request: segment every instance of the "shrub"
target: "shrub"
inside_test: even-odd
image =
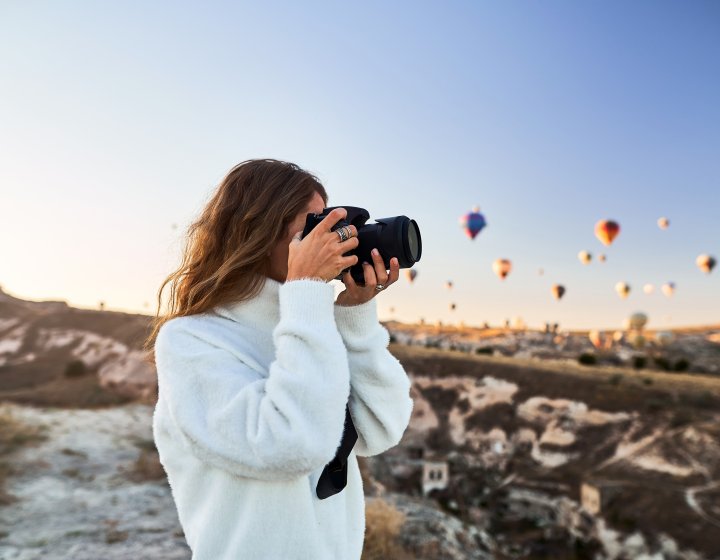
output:
[[[389,558],[403,560],[411,560],[412,556],[400,544],[398,538],[401,529],[405,521],[405,514],[398,510],[391,504],[379,498],[366,501],[366,533],[362,555],[362,560],[384,560]]]
[[[656,366],[667,371],[671,370],[672,368],[670,363],[668,359],[664,357],[660,356],[654,358],[654,362]]]
[[[646,357],[642,356],[634,356],[632,362],[633,368],[638,369],[642,369],[646,367],[647,361]]]
[[[681,426],[686,425],[692,422],[693,418],[692,414],[686,409],[678,409],[675,413],[670,423],[671,428],[676,428]]]
[[[82,360],[74,360],[67,363],[64,373],[65,377],[79,377],[85,375],[87,372],[87,368],[85,364]]]
[[[593,365],[597,363],[597,356],[591,353],[582,353],[578,358],[578,362],[583,365]]]
[[[657,412],[661,410],[665,407],[667,403],[662,399],[653,397],[648,399],[645,403],[645,408],[647,412]]]
[[[688,370],[690,366],[690,362],[686,359],[682,358],[675,362],[674,367],[673,369],[678,372],[682,372]]]
[[[493,347],[489,346],[485,346],[487,347],[479,347],[475,349],[476,354],[493,355],[494,351]]]

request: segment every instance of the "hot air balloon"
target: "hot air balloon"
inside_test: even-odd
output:
[[[510,260],[506,259],[498,259],[494,261],[492,266],[493,270],[498,277],[503,280],[505,279],[512,269],[512,264]]]
[[[648,283],[643,286],[643,289],[644,293],[650,295],[654,293],[655,287],[652,283]]]
[[[629,317],[627,322],[630,328],[634,330],[642,330],[646,325],[648,320],[648,316],[644,313],[640,312],[636,312]]]
[[[479,211],[479,206],[474,206],[471,212],[460,217],[459,221],[460,225],[464,228],[467,235],[471,240],[475,238],[480,231],[487,225],[484,216]]]
[[[599,254],[598,257],[598,261],[605,263],[607,258],[605,254]]]
[[[597,330],[593,330],[589,332],[588,337],[591,342],[596,349],[601,349],[610,347],[612,340],[608,333],[601,331]]]
[[[405,272],[406,278],[412,283],[417,275],[417,270],[413,268],[407,268]]]
[[[628,296],[630,292],[630,285],[624,282],[618,282],[615,287],[615,289],[619,296],[624,299]]]
[[[640,349],[644,347],[647,341],[644,335],[640,333],[634,333],[629,337],[629,341],[632,346],[637,349]]]
[[[668,218],[666,217],[662,217],[657,220],[657,224],[659,228],[664,230],[668,228],[669,224],[670,223]]]
[[[620,343],[625,339],[625,334],[622,330],[618,330],[613,333],[613,341]]]
[[[581,263],[586,265],[590,263],[592,259],[592,254],[587,251],[583,250],[578,253],[578,259],[579,259]]]
[[[662,346],[666,346],[673,342],[674,338],[674,333],[671,331],[658,331],[655,336],[656,341]]]
[[[451,280],[447,280],[445,284],[446,288],[451,289],[453,286],[453,282]]]
[[[620,227],[618,223],[612,220],[599,220],[595,226],[595,235],[604,245],[609,246],[613,241],[620,231]]]
[[[553,296],[556,300],[560,300],[564,295],[566,291],[565,287],[563,285],[555,284],[551,286],[551,291]]]
[[[716,264],[716,260],[713,256],[706,254],[702,254],[697,257],[696,262],[697,266],[705,273],[710,273],[714,268]]]
[[[451,311],[456,309],[456,304],[454,303],[450,303],[450,307],[449,305]]]
[[[673,295],[676,287],[674,282],[668,282],[664,284],[663,284],[661,288],[662,291],[665,296],[670,297]]]

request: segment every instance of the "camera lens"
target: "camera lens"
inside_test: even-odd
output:
[[[419,228],[414,220],[409,220],[406,238],[409,255],[412,261],[419,261],[421,249]]]

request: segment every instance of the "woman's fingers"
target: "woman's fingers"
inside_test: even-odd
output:
[[[388,283],[389,277],[385,265],[384,261],[382,257],[377,249],[373,249],[371,253],[372,258],[374,263],[374,269],[378,283],[380,283],[384,285]]]
[[[395,257],[393,257],[390,262],[390,270],[389,279],[388,283],[391,284],[398,280],[399,276],[399,272],[400,268],[398,259]]]
[[[372,288],[374,291],[377,281],[375,271],[373,267],[370,263],[364,262],[363,264],[363,268],[365,283],[365,288]]]
[[[331,210],[315,228],[323,232],[330,232],[332,227],[340,220],[346,218],[347,214],[347,210],[344,208],[336,208]],[[333,232],[333,235],[337,235],[337,234]]]

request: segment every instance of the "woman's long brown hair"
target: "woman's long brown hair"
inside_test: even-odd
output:
[[[327,205],[327,193],[317,177],[292,163],[271,159],[245,160],[233,167],[221,181],[197,219],[188,226],[181,266],[164,280],[158,292],[158,308],[143,346],[147,361],[154,364],[154,357],[151,353],[159,330],[164,323],[175,317],[198,314],[217,306],[246,300],[258,294],[269,271],[269,253],[278,241],[285,237],[289,225],[299,213],[305,209],[315,193],[319,193]],[[167,313],[161,315],[163,289],[170,283],[170,296]]]

